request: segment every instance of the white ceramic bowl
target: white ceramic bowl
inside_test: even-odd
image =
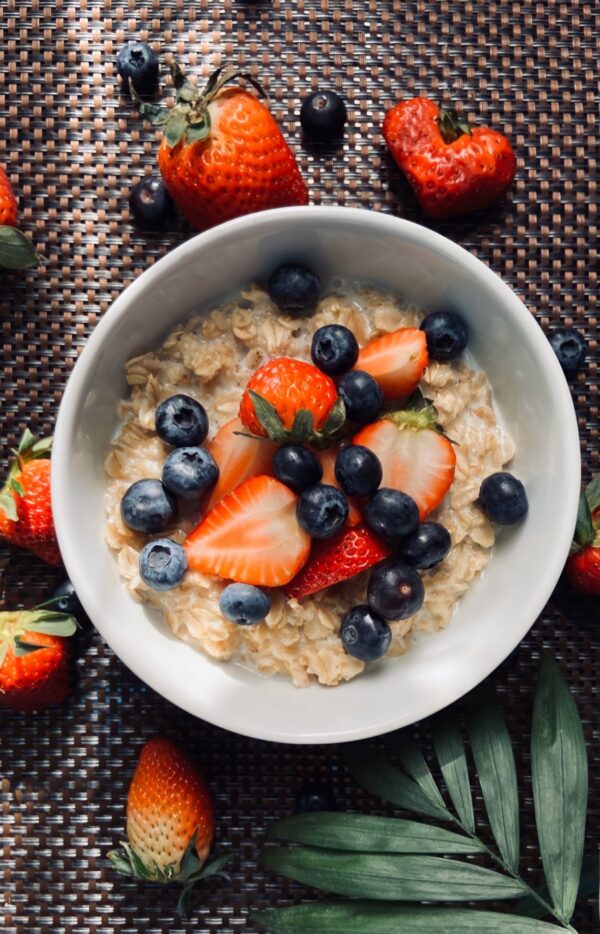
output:
[[[294,743],[324,743],[368,737],[410,724],[452,703],[488,675],[518,644],[542,610],[564,566],[575,522],[580,479],[578,432],[569,390],[555,357],[539,327],[512,291],[485,265],[457,245],[423,227],[392,217],[355,209],[310,207],[282,209],[237,219],[189,240],[148,270],[120,296],[95,329],[67,384],[56,427],[52,469],[53,507],[60,546],[68,572],[88,614],[114,651],[141,679],[178,706],[214,724],[255,738]],[[527,521],[501,535],[485,573],[468,591],[446,631],[421,638],[405,657],[385,663],[339,687],[294,688],[289,680],[262,677],[233,663],[214,663],[172,637],[158,615],[134,602],[120,582],[116,562],[103,539],[104,459],[116,426],[116,402],[125,395],[124,364],[129,357],[156,348],[171,327],[240,285],[264,277],[283,260],[303,260],[325,279],[335,276],[364,278],[393,287],[427,310],[458,309],[469,325],[471,354],[489,376],[500,415],[517,444],[513,470],[527,486],[530,508]]]

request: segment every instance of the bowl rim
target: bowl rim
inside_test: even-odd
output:
[[[173,249],[147,269],[118,296],[93,330],[80,354],[66,385],[56,421],[51,470],[52,506],[58,540],[66,571],[94,625],[111,649],[130,670],[152,689],[178,707],[221,728],[256,739],[285,743],[303,744],[345,742],[377,736],[433,715],[458,700],[489,676],[520,643],[542,612],[559,578],[568,555],[576,520],[581,474],[579,435],[570,390],[556,357],[534,317],[512,289],[485,263],[463,247],[435,231],[406,219],[361,208],[310,205],[275,209],[237,218],[198,234]],[[79,551],[70,533],[66,510],[62,508],[69,494],[69,453],[76,432],[78,411],[90,371],[103,351],[105,342],[114,324],[127,314],[130,302],[161,278],[164,272],[174,269],[208,244],[229,239],[249,227],[267,226],[275,219],[292,222],[311,215],[316,222],[353,224],[367,237],[370,229],[379,234],[401,235],[484,278],[491,290],[496,291],[524,329],[535,335],[539,358],[560,385],[557,390],[560,406],[551,413],[565,426],[565,469],[573,481],[567,485],[567,499],[557,521],[555,547],[542,575],[536,582],[536,600],[531,602],[527,626],[503,656],[480,666],[465,689],[463,684],[444,692],[443,700],[430,704],[424,696],[417,702],[408,719],[400,712],[369,727],[333,730],[317,735],[298,732],[293,735],[246,722],[237,712],[214,710],[199,712],[197,706],[180,697],[173,681],[166,683],[157,669],[144,663],[144,653],[131,652],[127,637],[106,636],[96,597],[84,573]],[[328,690],[316,685],[301,690]]]

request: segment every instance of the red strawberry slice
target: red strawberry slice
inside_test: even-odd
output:
[[[261,475],[246,480],[212,509],[188,537],[185,544],[189,565],[192,570],[239,582],[269,587],[283,586],[294,577],[307,560],[311,543],[310,537],[301,527],[296,518],[297,497],[289,488],[272,477]]]
[[[334,538],[317,543],[308,562],[294,579],[285,589],[286,595],[290,598],[300,599],[328,587],[344,581],[366,570],[386,558],[390,553],[389,549],[375,537],[366,526],[360,525],[354,528],[345,528]]]
[[[376,454],[381,462],[383,471],[381,486],[402,491],[413,497],[419,508],[421,521],[440,504],[454,480],[456,457],[452,443],[436,429],[429,427],[412,427],[406,423],[412,421],[411,416],[418,414],[407,411],[395,413],[364,428],[353,438],[353,443],[366,446]]]
[[[417,328],[402,328],[396,331],[370,341],[360,352],[355,369],[365,371],[375,378],[379,384],[386,400],[392,400],[411,395],[416,388],[429,361],[425,333]]]
[[[339,450],[339,446],[333,446],[329,448],[314,452],[321,464],[323,472],[322,483],[339,488],[339,484],[335,475],[335,464]],[[353,528],[362,522],[362,517],[355,500],[351,497],[346,496],[349,507],[349,513],[346,525]]]
[[[220,473],[218,481],[214,488],[207,507],[209,510],[248,478],[259,475],[270,475],[273,455],[278,448],[267,440],[258,440],[235,433],[247,431],[239,418],[235,417],[220,428],[207,447],[219,467]]]

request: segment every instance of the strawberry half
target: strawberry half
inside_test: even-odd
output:
[[[272,459],[277,448],[267,440],[257,439],[243,435],[244,427],[240,419],[236,417],[221,427],[208,445],[208,449],[218,465],[220,472],[218,481],[212,492],[207,508],[209,510],[244,481],[253,476],[271,474]]]
[[[442,434],[437,425],[437,413],[432,404],[419,409],[408,409],[392,413],[359,431],[352,442],[366,446],[377,455],[382,465],[383,473],[381,486],[402,491],[414,499],[419,509],[421,521],[442,502],[454,479],[456,456],[452,443]]]
[[[234,581],[268,587],[282,586],[291,580],[307,560],[311,543],[310,537],[300,526],[296,517],[297,496],[286,486],[274,478],[262,475],[248,479],[213,508],[187,538],[185,545],[190,569]]]
[[[425,333],[417,328],[402,328],[396,331],[374,339],[360,350],[355,369],[367,372],[377,380],[386,400],[394,400],[411,395],[416,388],[429,361]]]
[[[332,539],[318,542],[315,546],[308,562],[290,584],[284,589],[287,597],[299,599],[349,579],[380,562],[390,554],[390,550],[372,534],[366,526],[361,525],[344,529]]]

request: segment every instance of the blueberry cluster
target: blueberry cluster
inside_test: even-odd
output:
[[[166,531],[176,520],[179,503],[198,503],[215,485],[219,477],[219,469],[211,454],[200,446],[207,437],[209,425],[205,409],[198,401],[184,394],[177,394],[163,401],[155,411],[156,432],[163,442],[174,448],[165,460],[161,479],[142,479],[132,484],[121,499],[121,513],[124,523],[133,530],[148,535],[157,535]],[[145,544],[140,556],[140,575],[147,584],[157,590],[170,590],[181,581],[187,569],[187,561],[184,549],[170,538],[159,538]]]

